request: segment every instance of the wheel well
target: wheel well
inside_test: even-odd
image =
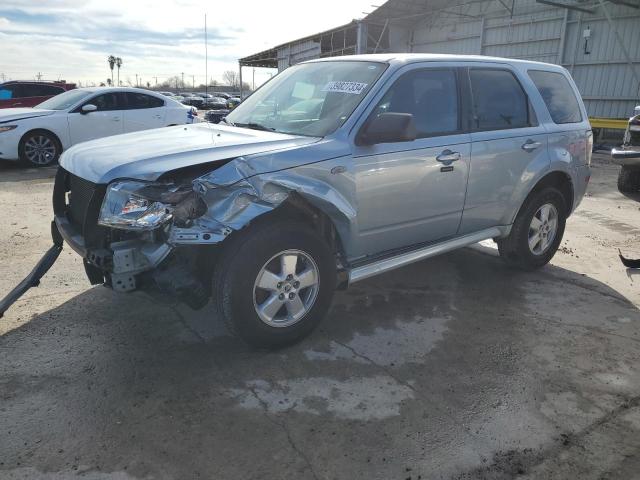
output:
[[[547,187],[553,187],[560,191],[565,201],[565,204],[567,208],[566,215],[569,216],[573,208],[574,192],[571,178],[566,173],[559,171],[555,171],[548,174],[538,181],[530,194],[530,195]]]
[[[344,262],[345,257],[342,243],[336,228],[332,220],[327,214],[298,194],[293,192],[282,204],[272,211],[259,216],[251,221],[249,225],[259,222],[270,222],[275,220],[292,221],[297,221],[308,224],[324,239],[336,255]]]
[[[21,148],[27,136],[33,133],[38,132],[42,132],[51,135],[58,145],[60,152],[58,153],[62,153],[63,148],[62,143],[57,135],[53,132],[47,129],[40,128],[36,128],[28,131],[21,136],[19,143],[19,147]]]

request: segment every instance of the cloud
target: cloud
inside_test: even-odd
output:
[[[313,4],[314,13],[295,0],[270,1],[248,0],[238,5],[225,5],[204,0],[111,0],[107,2],[95,0],[1,0],[0,5],[0,42],[3,54],[0,58],[0,72],[12,78],[32,78],[40,71],[47,78],[65,77],[70,80],[103,82],[110,74],[105,58],[111,54],[122,57],[125,63],[120,75],[135,78],[135,73],[148,80],[156,77],[160,80],[185,72],[185,77],[195,76],[198,83],[204,81],[204,14],[207,13],[209,66],[210,77],[220,80],[223,70],[237,69],[237,59],[287,41],[348,22],[370,6],[370,0],[343,2],[339,0],[326,0],[321,4]],[[257,71],[256,76],[258,82],[270,77]]]

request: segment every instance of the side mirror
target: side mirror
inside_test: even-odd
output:
[[[82,106],[81,111],[82,114],[86,114],[92,112],[97,111],[97,106],[93,104],[86,104]]]
[[[412,141],[417,138],[417,133],[412,113],[396,113],[390,112],[380,114],[367,123],[358,135],[357,142],[358,145],[370,145],[382,143],[403,142]]]

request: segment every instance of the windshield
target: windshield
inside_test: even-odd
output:
[[[237,126],[274,131],[282,133],[315,136],[324,136],[334,131],[344,123],[371,88],[386,68],[386,64],[375,62],[349,61],[332,61],[297,65],[289,68],[270,81],[248,98],[226,117],[226,122]]]
[[[71,90],[55,96],[37,105],[35,108],[53,110],[65,110],[71,107],[92,93],[92,92],[85,90]]]

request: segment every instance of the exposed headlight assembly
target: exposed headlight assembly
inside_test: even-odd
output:
[[[108,188],[100,212],[98,223],[103,226],[131,230],[152,230],[171,220],[173,215],[173,205],[162,200],[175,194],[170,185],[166,185],[133,181],[118,181],[113,183]]]

